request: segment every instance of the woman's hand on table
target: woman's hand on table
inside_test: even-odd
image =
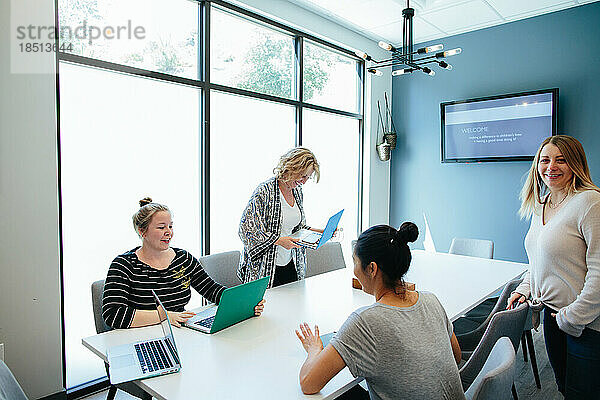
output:
[[[294,330],[297,336],[301,342],[306,352],[310,354],[319,353],[323,348],[323,344],[321,339],[319,335],[319,329],[316,324],[314,330],[315,330],[314,335],[308,324],[304,322],[299,326],[300,330]]]
[[[255,307],[254,312],[255,310],[255,316],[260,316],[262,313],[264,309],[265,300],[263,298]]]
[[[298,248],[300,247],[297,243],[298,240],[288,236],[284,236],[277,239],[278,240],[274,243],[283,247],[288,250],[292,249],[293,248]]]
[[[190,311],[176,312],[167,311],[170,323],[174,326],[179,327],[183,326],[184,323],[190,318],[196,315],[196,314]]]

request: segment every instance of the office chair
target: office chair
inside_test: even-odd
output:
[[[448,253],[453,254],[492,259],[493,257],[494,243],[490,240],[473,239],[463,238],[453,238]]]
[[[476,239],[460,238],[453,238],[448,254],[452,254],[491,259],[493,258],[494,245],[492,241]],[[455,322],[455,327],[460,332],[465,332],[474,329],[486,319],[494,307],[498,299],[499,294],[498,292],[484,301],[472,310]]]
[[[461,348],[462,356],[463,360],[467,360],[475,349],[483,336],[494,314],[498,312],[506,309],[507,301],[511,294],[520,283],[521,279],[514,279],[506,284],[503,289],[492,310],[486,318],[481,323],[473,322],[476,326],[472,329],[467,331],[460,330],[464,327],[458,322],[463,318],[459,318],[455,323],[455,333]]]
[[[98,334],[112,330],[105,322],[102,316],[102,302],[105,280],[99,280],[91,284],[92,301],[94,320],[97,334]],[[144,400],[151,400],[152,396],[136,385],[132,381],[115,385],[110,385],[107,397],[107,400],[113,400],[115,397],[117,389],[122,390],[134,396]],[[106,362],[105,365],[107,377],[109,373],[108,365]]]
[[[535,382],[538,389],[541,389],[541,383],[537,363],[535,348],[533,343],[533,339],[531,330],[533,329],[532,321],[531,310],[530,310],[527,317],[523,333],[521,339],[523,355],[524,362],[528,362],[527,353],[528,353],[531,360],[531,364]],[[540,318],[544,319],[540,314]]]
[[[462,354],[463,359],[468,359],[484,332],[492,316],[497,312],[505,309],[510,295],[521,282],[520,278],[507,283],[491,310],[485,315],[473,315],[469,313],[453,322],[454,331],[461,346]],[[531,329],[533,329],[531,322],[531,311],[529,311],[525,324],[521,339],[524,361],[528,362],[527,353],[531,360],[531,365],[537,389],[541,389],[541,384]]]
[[[515,370],[515,351],[509,338],[507,337],[501,337],[494,345],[481,370],[465,394],[466,400],[507,400],[511,398],[511,389],[514,382]]]
[[[26,396],[18,382],[6,364],[0,359],[0,400],[27,400]]]
[[[524,327],[529,308],[528,303],[523,303],[516,308],[495,313],[492,317],[483,336],[467,361],[459,371],[464,391],[468,390],[482,370],[492,348],[498,339],[505,336],[509,338],[514,349],[518,348],[520,340]],[[513,398],[517,400],[518,398],[513,382],[512,388]]]
[[[342,251],[341,243],[337,242],[328,242],[318,249],[317,250],[309,249],[306,250],[306,272],[305,276],[306,278],[320,274],[344,268],[346,267]]]
[[[201,264],[209,276],[218,283],[229,288],[235,286],[240,285],[242,282],[236,274],[240,259],[240,251],[230,251],[228,252],[217,253],[198,258]]]

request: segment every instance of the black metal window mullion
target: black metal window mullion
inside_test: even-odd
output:
[[[60,65],[59,58],[56,56],[55,61],[56,74],[55,78],[56,90],[56,125],[57,139],[57,163],[58,215],[59,260],[60,288],[60,306],[61,328],[61,366],[63,371],[67,371],[65,324],[65,305],[64,262],[63,219],[63,213],[62,206],[63,202],[62,189],[62,161],[60,119]],[[67,373],[62,373],[62,380],[63,387],[67,387]],[[56,11],[54,17],[55,27],[59,27],[59,19],[58,12]],[[60,39],[58,35],[55,38],[55,43],[56,49],[60,49]],[[55,11],[59,8],[59,0],[54,0]]]
[[[364,152],[365,122],[364,118],[359,118],[359,148],[358,155],[359,159],[358,194],[358,199],[357,232],[356,231],[357,237],[362,232],[363,212],[364,186],[363,188],[364,178],[363,180],[364,172]],[[365,114],[365,104],[364,99],[366,95],[366,91],[364,82],[365,74],[365,62],[358,62],[357,65],[358,81],[359,87],[357,91],[359,98],[359,113],[364,116]]]
[[[303,117],[303,106],[302,108],[303,100],[304,74],[303,67],[304,63],[303,42],[303,38],[300,36],[296,36],[295,41],[295,78],[296,98],[299,103],[296,107],[296,145],[300,147],[303,143],[302,139]]]
[[[201,152],[201,169],[203,172],[201,187],[201,201],[200,216],[202,237],[201,244],[201,251],[202,255],[210,254],[210,116],[211,106],[210,97],[211,89],[210,84],[207,84],[202,93],[200,132]],[[201,71],[204,82],[210,83],[210,32],[211,28],[210,24],[211,10],[210,2],[205,1],[201,3],[201,18],[200,23],[202,26],[202,41],[199,41],[200,51],[202,62]]]

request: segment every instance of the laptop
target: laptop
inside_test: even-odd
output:
[[[154,291],[152,291],[156,304],[161,326],[164,336],[159,338],[131,343],[114,347],[108,349],[107,354],[109,366],[109,375],[111,384],[116,384],[133,380],[151,377],[159,375],[177,372],[181,369],[180,358],[176,347],[171,325],[169,321],[167,312]]]
[[[263,299],[270,277],[268,276],[251,282],[246,283],[226,289],[223,292],[218,306],[215,305],[207,309],[200,312],[185,322],[183,326],[206,333],[212,334],[251,317],[255,315],[254,309],[257,304]]]
[[[291,238],[298,239],[297,245],[298,244],[304,247],[310,248],[315,250],[319,248],[331,239],[336,230],[344,209],[330,217],[324,230],[323,233],[316,232],[306,229],[302,229],[290,236]]]

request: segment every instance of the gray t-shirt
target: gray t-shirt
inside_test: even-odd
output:
[[[360,308],[351,314],[330,342],[339,353],[352,374],[366,378],[372,400],[422,399],[427,400],[452,400],[465,398],[450,341],[453,331],[452,325],[439,301],[433,293],[419,292],[419,298],[413,306],[404,308],[375,303],[373,305]]]

